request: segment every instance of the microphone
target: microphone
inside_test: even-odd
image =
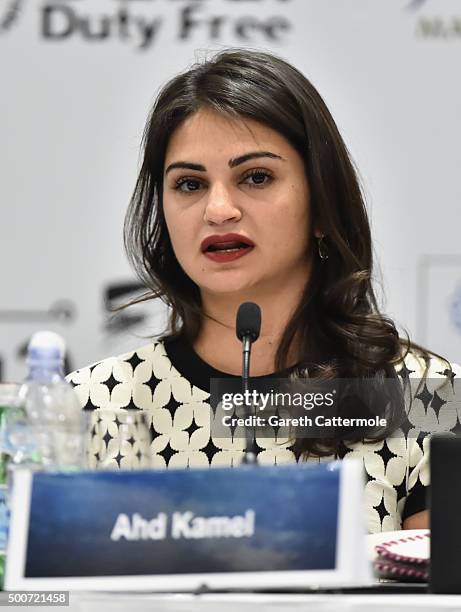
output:
[[[245,302],[240,305],[238,310],[236,322],[236,335],[242,343],[242,391],[246,399],[249,383],[249,377],[251,346],[259,337],[261,325],[261,310],[259,306],[252,302]],[[257,464],[257,457],[255,451],[255,433],[253,427],[253,436],[250,429],[247,425],[246,430],[246,445],[243,460],[243,464]],[[245,401],[245,417],[251,416],[250,408]]]
[[[250,336],[250,342],[256,341],[259,337],[261,325],[261,310],[259,306],[252,302],[245,302],[240,305],[238,310],[236,324],[236,335],[242,342],[246,336]]]

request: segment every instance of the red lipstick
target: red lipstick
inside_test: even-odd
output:
[[[249,238],[235,233],[220,235],[212,235],[205,238],[201,244],[201,250],[204,255],[213,261],[220,263],[224,263],[233,261],[247,254],[252,251],[255,245]]]

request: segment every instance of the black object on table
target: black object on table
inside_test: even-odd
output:
[[[431,437],[430,446],[430,460],[431,480],[430,503],[431,552],[430,592],[444,594],[461,594],[461,567],[460,563],[461,551],[461,437],[448,434],[438,434]]]

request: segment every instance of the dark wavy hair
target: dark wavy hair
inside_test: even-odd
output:
[[[312,227],[319,227],[324,234],[329,259],[313,258],[312,271],[301,300],[286,328],[277,351],[275,367],[278,372],[288,365],[285,360],[294,339],[300,340],[301,351],[298,374],[324,378],[373,378],[380,380],[396,377],[395,365],[402,360],[411,345],[410,341],[401,339],[392,320],[380,313],[372,284],[373,253],[369,222],[358,176],[346,146],[329,111],[319,93],[301,72],[281,58],[266,52],[244,49],[226,49],[173,78],[161,90],[153,106],[144,131],[142,164],[125,222],[125,247],[132,264],[148,292],[136,302],[160,297],[170,308],[170,335],[182,335],[192,343],[199,333],[203,317],[199,288],[182,270],[173,251],[164,216],[162,198],[165,153],[171,136],[181,123],[200,109],[209,109],[233,118],[250,118],[268,126],[283,135],[303,159],[311,195]],[[320,456],[338,452],[339,440],[298,440],[302,453]],[[401,413],[403,396],[394,407],[396,414]],[[378,433],[373,439],[383,439],[387,432]]]

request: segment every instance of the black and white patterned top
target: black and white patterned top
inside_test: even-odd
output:
[[[210,434],[211,426],[209,395],[210,378],[224,378],[230,376],[216,370],[201,360],[189,344],[180,340],[153,342],[133,352],[109,358],[70,374],[68,378],[74,386],[83,409],[91,411],[90,467],[97,468],[132,469],[137,467],[174,468],[238,465],[242,460],[245,444],[244,437],[213,438]],[[426,491],[429,484],[428,432],[452,430],[458,428],[461,418],[461,403],[455,392],[454,377],[461,376],[461,369],[454,365],[448,370],[446,362],[432,358],[421,389],[412,401],[409,419],[418,423],[418,435],[395,435],[381,442],[346,444],[344,459],[357,458],[363,462],[367,479],[365,490],[367,526],[370,533],[400,529],[403,519],[426,508]],[[274,438],[257,438],[258,463],[263,464],[280,464],[300,460],[292,450],[292,441],[278,439]],[[422,378],[425,368],[424,360],[410,352],[398,372],[410,378]],[[331,461],[334,457],[319,459],[311,458],[307,461]]]

